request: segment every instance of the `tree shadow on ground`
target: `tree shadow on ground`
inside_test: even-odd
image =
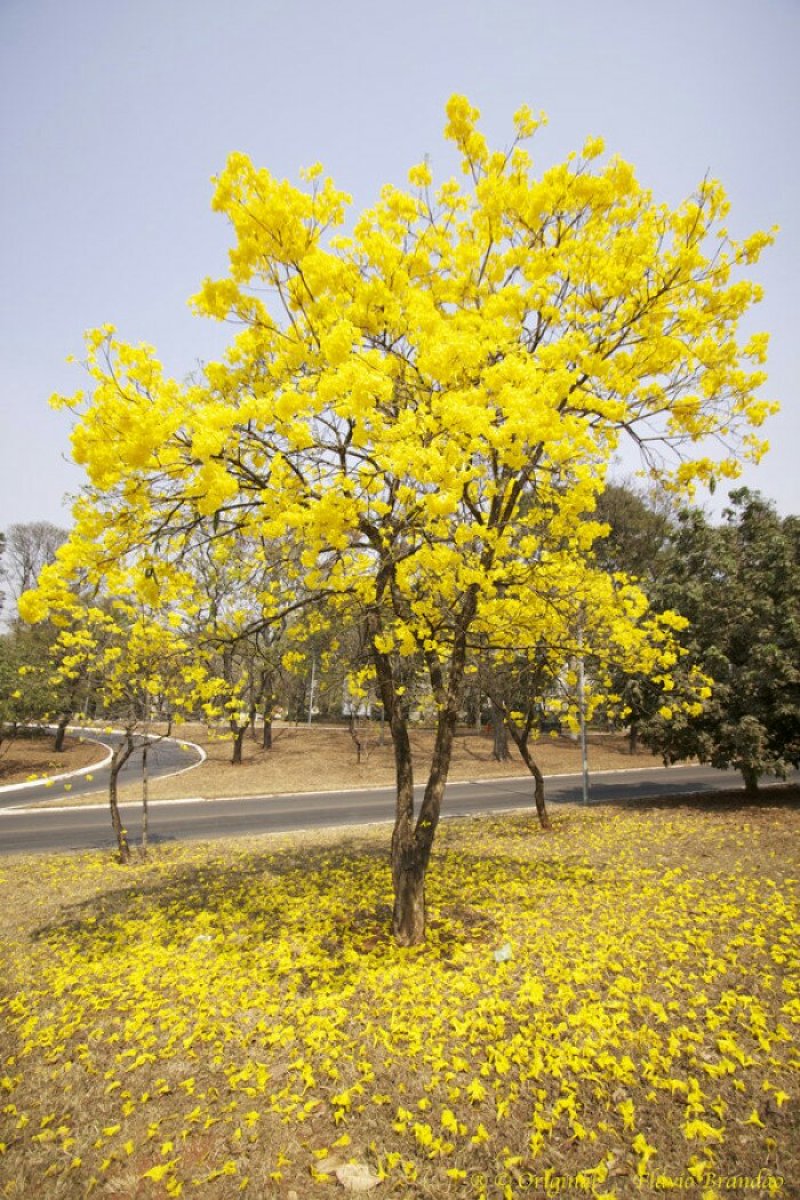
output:
[[[121,922],[155,922],[165,939],[185,943],[201,933],[203,924],[211,921],[215,934],[235,936],[243,947],[286,937],[316,941],[334,955],[351,948],[363,953],[391,944],[391,878],[386,841],[354,833],[333,844],[298,839],[295,844],[249,849],[246,841],[220,850],[212,843],[195,844],[192,864],[169,863],[174,848],[161,838],[149,858],[126,867],[108,865],[114,879],[91,897],[62,905],[59,915],[31,933],[35,941],[55,943],[64,939],[95,954],[118,948]],[[588,872],[586,857],[578,848],[551,854],[541,842],[542,853],[526,860],[514,853],[514,843],[524,844],[541,835],[533,806],[523,815],[489,816],[492,839],[508,848],[485,852],[462,845],[452,824],[443,825],[431,865],[429,899],[434,903],[428,926],[432,937],[455,944],[458,939],[492,939],[496,922],[467,892],[457,899],[440,886],[444,869],[441,859],[451,852],[485,870],[525,872],[534,890],[537,882],[592,887],[594,873],[608,865],[595,857]],[[800,806],[800,787],[797,783],[767,786],[756,801],[742,790],[642,794],[642,784],[609,785],[610,796],[594,795],[589,807],[628,812],[678,812],[733,813],[745,818],[777,810],[796,811]],[[567,805],[553,804],[563,812]]]
[[[593,785],[590,794],[590,806],[618,807],[629,811],[656,810],[674,810],[685,808],[695,811],[734,812],[752,811],[756,813],[772,808],[796,809],[800,807],[800,785],[794,783],[764,785],[756,796],[746,793],[744,788],[730,788],[714,791],[676,790],[664,795],[661,791],[643,795],[643,785],[632,783],[628,785]]]
[[[145,930],[156,929],[164,942],[184,945],[196,938],[231,938],[243,954],[269,940],[315,941],[333,959],[342,959],[350,949],[361,955],[393,947],[391,885],[387,846],[372,839],[354,836],[337,845],[283,847],[272,850],[237,851],[227,858],[210,851],[208,861],[164,869],[164,860],[136,860],[128,867],[117,866],[115,884],[75,903],[63,905],[58,917],[35,928],[31,940],[55,946],[67,940],[73,950],[93,956],[119,953],[126,926],[131,930],[132,946]],[[497,922],[476,897],[451,895],[440,887],[446,869],[441,861],[432,863],[428,927],[430,941],[445,959],[462,941],[493,942]],[[585,865],[577,855],[547,857],[524,863],[512,853],[479,853],[443,844],[438,854],[458,853],[459,858],[502,873],[525,871],[533,890],[537,881],[590,885]]]

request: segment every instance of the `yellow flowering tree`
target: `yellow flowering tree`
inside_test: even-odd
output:
[[[649,470],[679,490],[738,470],[739,455],[757,459],[764,446],[753,433],[772,408],[758,397],[766,338],[738,342],[738,323],[760,292],[738,269],[755,261],[772,236],[760,233],[736,243],[721,226],[728,208],[721,185],[707,178],[676,210],[656,202],[619,158],[605,160],[597,139],[538,177],[524,143],[540,124],[526,107],[515,115],[516,134],[508,150],[490,150],[467,99],[455,95],[448,103],[446,134],[460,156],[461,176],[435,186],[427,163],[411,169],[408,190],[386,185],[374,207],[348,221],[349,198],[315,165],[296,187],[233,153],[216,182],[213,207],[229,219],[234,239],[227,278],[206,281],[193,301],[197,313],[239,326],[225,357],[185,385],[166,377],[152,348],[124,344],[105,326],[87,338],[91,393],[57,399],[78,414],[72,449],[89,476],[58,571],[81,562],[94,577],[125,572],[148,600],[171,604],[186,582],[189,547],[204,540],[248,579],[255,559],[265,571],[254,598],[264,627],[280,618],[301,641],[337,622],[359,621],[366,632],[374,678],[391,728],[397,768],[397,810],[392,842],[395,937],[404,945],[424,938],[424,883],[445,788],[455,727],[474,645],[533,636],[558,644],[578,577],[598,617],[611,602],[617,639],[663,674],[671,662],[668,631],[654,641],[635,632],[644,598],[632,587],[619,604],[585,562],[602,526],[590,519],[610,459],[625,436],[635,440]],[[417,809],[403,689],[403,663],[416,654],[424,662],[437,710],[436,738],[422,802]],[[47,578],[29,610],[46,605]],[[243,540],[253,550],[246,564],[236,552]]]
[[[555,555],[553,578],[547,561],[534,563],[528,590],[521,595],[516,608],[504,594],[495,602],[488,599],[474,625],[481,642],[474,650],[482,689],[495,707],[534,781],[534,799],[542,828],[549,828],[545,799],[544,779],[530,742],[554,719],[577,735],[583,721],[588,722],[599,715],[612,720],[628,717],[630,709],[619,682],[633,675],[647,678],[653,693],[662,697],[667,690],[675,712],[685,716],[699,714],[709,681],[696,667],[690,670],[679,664],[675,635],[689,623],[674,611],[652,612],[645,594],[624,573],[605,570],[588,559],[576,557],[572,563]]]
[[[225,689],[225,681],[214,676],[209,663],[200,657],[197,646],[176,626],[180,623],[129,595],[110,597],[102,595],[81,601],[72,591],[59,591],[56,570],[48,571],[46,580],[48,612],[59,631],[51,650],[50,688],[58,692],[79,688],[83,680],[91,680],[91,698],[94,714],[122,727],[123,736],[115,745],[110,764],[108,793],[111,821],[121,864],[131,860],[130,842],[118,805],[119,772],[137,750],[142,754],[143,779],[142,850],[146,850],[148,813],[147,757],[150,744],[169,735],[173,717],[186,705],[212,704]],[[166,733],[152,734],[151,721],[166,721]],[[37,595],[28,592],[27,605],[35,607]]]

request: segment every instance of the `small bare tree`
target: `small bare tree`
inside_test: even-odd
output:
[[[55,561],[57,549],[68,539],[69,532],[46,521],[23,524],[11,524],[5,535],[5,548],[0,576],[4,582],[6,590],[13,604],[15,620],[20,596],[26,591],[35,587],[42,569]]]

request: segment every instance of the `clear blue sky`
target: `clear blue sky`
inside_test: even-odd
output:
[[[640,179],[662,199],[677,203],[708,171],[722,180],[732,200],[731,231],[738,236],[778,223],[783,233],[757,269],[767,294],[752,325],[772,334],[768,394],[784,406],[768,430],[773,449],[757,471],[748,471],[744,480],[775,500],[783,513],[800,511],[800,287],[800,162],[798,153],[800,6],[796,0],[644,0],[545,0],[407,0],[401,5],[362,0],[238,0],[232,5],[209,0],[0,0],[0,229],[0,526],[41,519],[69,524],[63,494],[80,486],[81,473],[66,461],[70,417],[47,408],[49,394],[83,386],[82,370],[64,365],[67,354],[81,354],[83,330],[110,320],[126,340],[152,342],[171,371],[181,376],[222,349],[225,330],[190,316],[186,302],[204,276],[225,273],[229,240],[225,220],[210,211],[211,177],[235,148],[278,174],[295,178],[299,166],[319,160],[359,206],[371,204],[384,180],[404,183],[407,168],[429,153],[434,169],[446,156],[442,135],[446,97],[462,91],[480,108],[490,142],[506,144],[513,112],[522,102],[549,112],[550,124],[533,145],[537,163],[547,167],[594,134],[635,165]]]

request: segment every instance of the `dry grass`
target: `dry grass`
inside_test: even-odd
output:
[[[374,725],[360,730],[361,756],[347,727],[309,727],[305,725],[276,725],[272,749],[264,752],[258,740],[248,735],[243,746],[243,764],[232,766],[232,737],[199,724],[176,727],[174,737],[202,746],[208,757],[201,765],[180,775],[150,780],[150,799],[218,798],[385,786],[394,784],[395,774],[391,743],[387,732],[382,740],[379,726]],[[493,739],[485,733],[461,731],[455,743],[450,777],[452,781],[525,776],[527,769],[511,743],[509,760],[499,763],[492,757]],[[660,760],[643,750],[631,757],[624,736],[596,734],[589,738],[589,761],[592,771],[660,765]],[[545,736],[533,748],[544,775],[576,773],[581,770],[581,747],[570,738]],[[424,779],[433,744],[433,732],[416,728],[410,737],[419,779]],[[38,802],[40,807],[97,803],[103,792],[73,797],[57,786],[46,801]],[[120,787],[120,799],[135,802],[141,798],[140,785],[133,783]]]
[[[379,726],[362,731],[361,762],[354,742],[347,728],[322,728],[288,725],[276,727],[272,751],[263,751],[254,739],[245,738],[243,765],[231,766],[231,737],[211,734],[202,726],[185,726],[175,734],[202,745],[209,757],[204,764],[182,776],[154,781],[151,788],[152,799],[174,799],[189,796],[207,798],[328,790],[353,787],[364,788],[394,784],[395,777],[391,743],[387,732],[381,745]],[[527,770],[512,745],[510,760],[499,764],[492,756],[492,739],[487,734],[463,733],[456,739],[450,776],[453,781],[523,775]],[[592,770],[627,768],[660,763],[647,753],[630,757],[624,738],[596,736],[589,749]],[[545,774],[572,773],[582,769],[579,745],[567,738],[544,738],[537,745],[537,758]],[[412,732],[412,747],[420,779],[430,758],[434,735],[425,729]],[[122,792],[123,798],[134,800],[139,798],[138,788],[133,784]]]
[[[448,822],[440,831],[429,881],[429,943],[423,949],[401,952],[386,937],[390,897],[384,829],[161,848],[146,862],[125,870],[101,854],[28,858],[0,867],[0,1008],[7,1024],[0,1038],[0,1178],[7,1198],[154,1200],[180,1195],[212,1200],[322,1197],[339,1193],[332,1163],[356,1159],[382,1178],[376,1197],[438,1200],[580,1194],[622,1200],[663,1190],[659,1175],[709,1200],[731,1194],[731,1181],[763,1179],[744,1194],[794,1196],[800,1175],[800,794],[795,787],[752,807],[740,803],[558,811],[551,836],[538,831],[533,815]],[[550,1170],[550,1190],[534,1181]]]
[[[54,738],[52,734],[45,735],[23,732],[16,737],[3,742],[0,748],[0,786],[20,783],[38,778],[42,779],[76,770],[101,761],[107,754],[106,748],[80,738],[66,737],[63,752],[56,753],[53,748]]]

